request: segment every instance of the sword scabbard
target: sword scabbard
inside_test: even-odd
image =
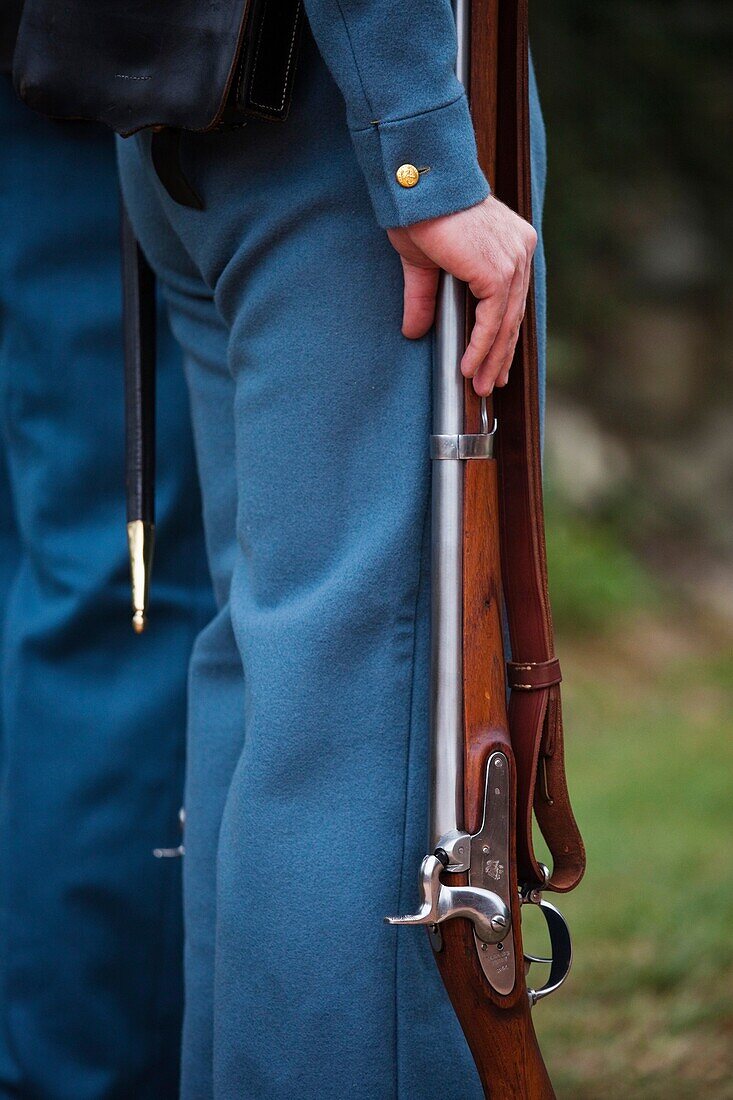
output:
[[[132,625],[136,633],[141,634],[146,627],[154,540],[156,339],[156,311],[155,278],[138,242],[123,202],[121,213],[125,401],[125,463],[127,524],[133,616]]]

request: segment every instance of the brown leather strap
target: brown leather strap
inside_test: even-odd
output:
[[[505,599],[514,665],[541,665],[554,660],[553,626],[549,602],[542,488],[537,337],[534,295],[531,290],[509,383],[497,396],[501,522],[501,537]],[[511,690],[509,724],[518,764],[518,860],[521,877],[540,882],[544,875],[533,850],[532,807],[554,860],[549,886],[557,890],[570,890],[581,879],[586,862],[582,840],[570,804],[565,775],[560,688],[557,682],[531,691]],[[500,67],[497,172],[497,195],[530,221],[532,216],[528,80],[529,75],[527,0],[502,3],[499,30]]]
[[[517,768],[517,855],[520,880],[542,883],[545,875],[534,853],[532,833],[533,809],[554,861],[549,887],[562,892],[574,888],[585,868],[584,846],[571,809],[565,776],[559,664],[554,653],[553,630],[548,591],[543,509],[536,320],[533,295],[531,291],[508,385],[495,395],[494,408],[498,420],[497,447],[500,487],[500,533],[505,606],[511,642],[512,659],[507,668],[510,689],[509,724]],[[498,118],[496,122],[496,179],[491,181],[496,195],[527,219],[531,221],[528,66],[527,0],[502,0],[498,7],[498,74],[472,70],[471,96],[480,154],[491,143],[481,137],[494,127],[492,121],[481,116],[482,84],[498,79]]]

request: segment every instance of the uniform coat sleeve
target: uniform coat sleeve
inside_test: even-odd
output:
[[[478,164],[474,134],[466,96],[454,72],[457,45],[455,26],[450,0],[419,0],[413,4],[392,0],[304,0],[309,21],[320,51],[345,99],[348,123],[379,224],[385,228],[405,225],[468,208],[485,198],[490,189]],[[419,183],[408,189],[397,183],[396,170],[405,163],[421,169]]]

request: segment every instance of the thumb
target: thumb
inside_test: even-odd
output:
[[[402,257],[404,280],[404,306],[402,332],[405,337],[416,339],[425,335],[431,327],[434,317],[439,274],[439,269],[434,266],[418,266]]]

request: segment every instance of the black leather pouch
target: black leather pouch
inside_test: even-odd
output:
[[[303,17],[301,0],[217,0],[216,4],[193,0],[33,0],[26,0],[14,58],[14,78],[17,92],[28,105],[55,118],[81,118],[100,122],[125,136],[146,128],[204,131],[243,124],[250,115],[278,121],[287,117]]]
[[[0,72],[8,72],[11,68],[21,9],[21,0],[0,0]]]

